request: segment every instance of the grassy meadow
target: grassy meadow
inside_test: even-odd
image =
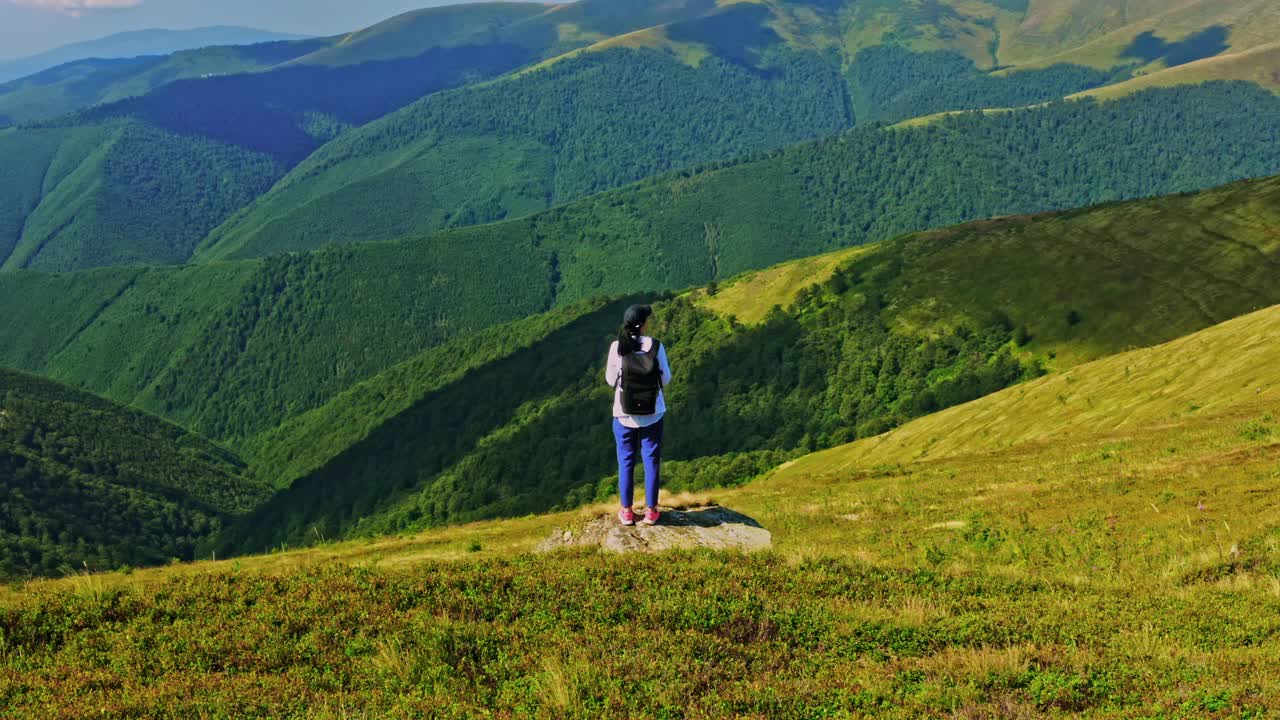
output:
[[[1280,473],[1280,378],[1275,338],[1280,310],[1272,307],[1165,345],[1109,357],[911,423],[888,435],[807,456],[747,485],[698,497],[670,498],[676,504],[716,501],[756,518],[773,533],[775,549],[751,556],[699,552],[621,558],[583,551],[530,552],[547,534],[609,508],[455,527],[417,535],[319,546],[308,550],[105,575],[79,574],[7,588],[0,600],[0,697],[13,717],[598,717],[605,714],[627,717],[1269,717],[1280,712],[1280,685],[1272,671],[1280,657],[1280,540],[1274,484]],[[1124,419],[1103,424],[1092,409]]]

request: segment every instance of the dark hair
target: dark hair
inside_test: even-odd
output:
[[[641,329],[652,313],[651,307],[646,305],[634,305],[627,308],[617,336],[619,356],[624,356],[642,349],[640,338]]]

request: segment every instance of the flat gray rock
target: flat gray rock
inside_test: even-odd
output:
[[[720,506],[708,506],[675,510],[660,508],[663,516],[656,526],[646,526],[639,523],[632,527],[622,526],[614,513],[597,517],[576,528],[560,528],[538,546],[539,553],[564,547],[595,546],[611,552],[658,552],[666,550],[699,548],[752,551],[771,548],[771,533],[752,518]]]

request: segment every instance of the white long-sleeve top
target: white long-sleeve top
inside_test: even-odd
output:
[[[666,410],[664,395],[661,389],[658,395],[654,415],[633,416],[623,412],[621,396],[620,375],[622,368],[622,359],[618,353],[618,344],[615,340],[610,346],[605,373],[605,382],[615,388],[613,410],[613,415],[623,426],[633,428],[645,427],[661,420]],[[662,383],[664,387],[670,383],[672,377],[665,346],[659,345],[657,357],[661,374]],[[654,339],[648,336],[641,336],[641,352],[647,352],[653,347]]]

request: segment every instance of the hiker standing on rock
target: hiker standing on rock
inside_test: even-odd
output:
[[[642,523],[653,526],[659,519],[658,503],[661,453],[665,407],[663,389],[672,378],[665,348],[648,334],[652,307],[645,305],[633,305],[626,310],[617,340],[610,347],[605,375],[606,383],[615,388],[613,408],[613,426],[619,466],[619,491],[621,506],[618,512],[619,521],[628,527],[636,523],[632,508],[634,484],[634,470],[638,455],[642,457],[645,473],[646,510]]]

